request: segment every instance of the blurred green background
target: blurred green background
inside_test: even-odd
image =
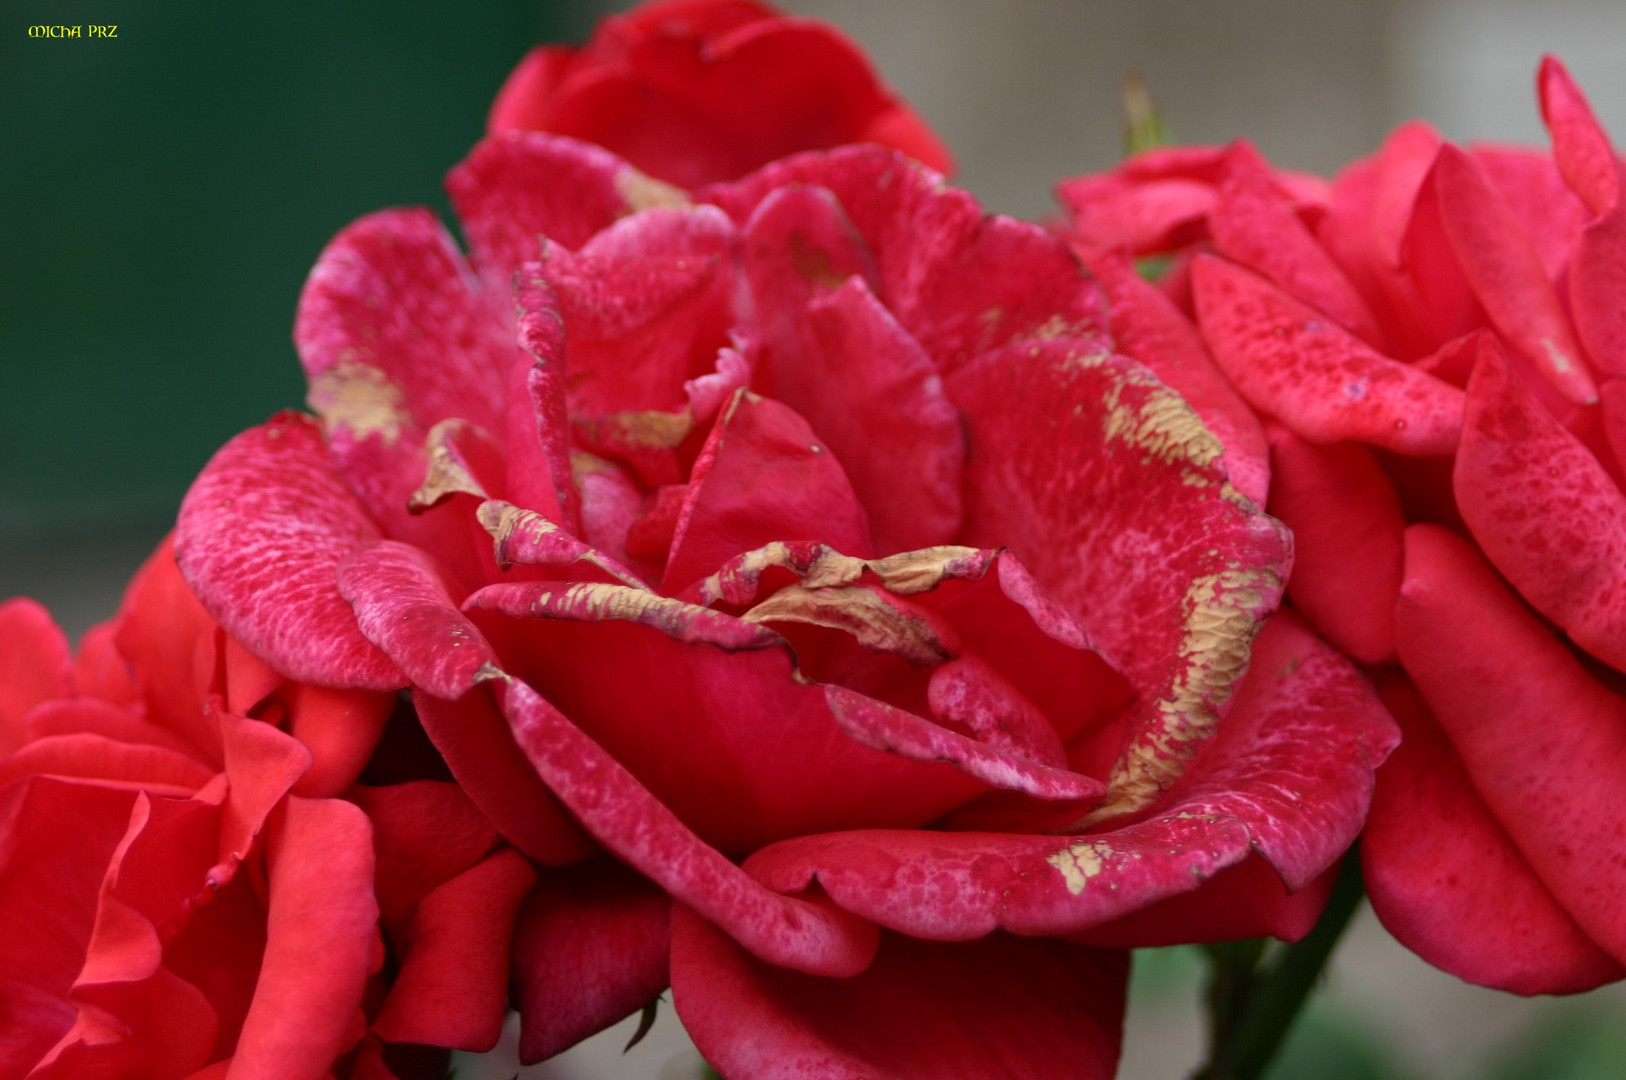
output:
[[[531,45],[547,39],[582,39],[592,25],[591,9],[568,0],[500,0],[464,9],[423,0],[246,5],[190,0],[8,0],[0,30],[0,521],[0,596],[32,592],[48,598],[71,629],[111,611],[118,586],[99,608],[82,617],[56,587],[63,574],[126,573],[167,528],[190,479],[223,441],[282,407],[301,405],[304,387],[289,336],[304,276],[329,237],[357,216],[388,205],[427,204],[446,212],[440,179],[482,134],[485,112],[502,79]],[[117,25],[116,38],[29,38],[31,24]]]

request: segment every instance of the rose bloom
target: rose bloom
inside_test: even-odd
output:
[[[1553,152],[1490,146],[1457,148],[1420,122],[1397,128],[1377,154],[1348,166],[1330,185],[1274,170],[1249,146],[1152,151],[1108,175],[1063,182],[1071,238],[1114,297],[1113,325],[1125,350],[1185,390],[1225,443],[1232,467],[1295,533],[1297,558],[1287,594],[1329,640],[1369,665],[1405,731],[1405,743],[1383,770],[1361,853],[1374,908],[1391,932],[1429,961],[1472,981],[1526,993],[1578,991],[1621,977],[1626,947],[1626,557],[1626,381],[1626,224],[1617,154],[1564,67],[1549,57],[1538,85]],[[1129,256],[1174,254],[1160,291],[1134,278]]]
[[[117,618],[88,632],[76,658],[45,610],[27,599],[0,605],[0,816],[0,910],[6,938],[0,965],[0,1076],[17,1077],[378,1078],[443,1076],[450,1048],[494,1042],[507,989],[509,935],[518,903],[535,881],[529,862],[505,845],[455,785],[444,779],[357,785],[397,699],[395,694],[321,687],[280,677],[220,630],[181,581],[167,541],[133,580]],[[372,759],[373,773],[410,771],[409,754]],[[403,1058],[390,1044],[411,1044]]]
[[[511,130],[546,131],[591,142],[609,149],[649,176],[687,188],[733,179],[791,153],[868,142],[893,147],[942,172],[952,171],[951,157],[933,131],[881,82],[861,50],[835,27],[816,20],[781,15],[754,0],[666,0],[601,20],[587,46],[547,45],[533,50],[510,76],[494,101],[487,128],[492,135]]]
[[[1114,348],[1101,292],[1058,237],[982,211],[928,167],[877,145],[802,154],[684,196],[599,146],[552,134],[506,130],[483,141],[448,180],[471,256],[424,210],[389,210],[356,222],[327,247],[304,288],[295,333],[315,417],[286,412],[225,445],[187,494],[175,538],[180,570],[225,630],[283,677],[326,687],[410,692],[418,721],[468,798],[539,873],[512,934],[522,1059],[543,1059],[644,1004],[666,986],[701,1051],[727,1076],[1111,1076],[1116,1062],[1129,946],[1307,932],[1367,808],[1374,766],[1395,743],[1395,726],[1356,667],[1277,605],[1291,559],[1288,534],[1230,481],[1222,446],[1181,397]]]

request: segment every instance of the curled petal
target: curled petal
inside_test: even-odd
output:
[[[1467,420],[1452,482],[1462,515],[1485,554],[1535,608],[1561,625],[1576,643],[1617,668],[1626,670],[1626,498],[1593,454],[1544,410],[1521,384],[1493,340],[1485,340],[1469,387]]]
[[[510,679],[504,683],[504,708],[519,744],[540,775],[590,832],[620,857],[721,926],[751,952],[773,964],[810,973],[847,977],[864,969],[875,954],[875,927],[829,906],[768,892],[689,830],[618,763],[525,684]]]
[[[585,562],[597,568],[620,584],[635,588],[646,588],[638,578],[614,559],[556,525],[540,514],[499,501],[488,501],[479,506],[478,517],[480,523],[493,537],[498,566],[504,569],[515,564],[533,566],[568,566],[577,562]]]
[[[337,568],[342,559],[379,534],[327,456],[315,423],[296,413],[285,413],[232,439],[207,464],[182,503],[175,538],[175,556],[188,583],[225,629],[284,676],[300,681],[360,689],[391,690],[407,684],[395,664],[363,635],[338,587]]]

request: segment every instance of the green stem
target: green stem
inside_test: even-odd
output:
[[[1214,971],[1209,991],[1213,1048],[1210,1062],[1197,1073],[1193,1080],[1259,1080],[1281,1047],[1364,894],[1357,852],[1353,849],[1343,860],[1329,902],[1313,929],[1298,942],[1281,950],[1276,960],[1255,968],[1244,951],[1227,952],[1210,948]],[[1255,948],[1251,960],[1256,963],[1260,951]]]

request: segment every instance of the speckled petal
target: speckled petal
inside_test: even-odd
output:
[[[1452,452],[1461,433],[1462,392],[1433,377],[1385,356],[1251,272],[1217,259],[1200,256],[1193,265],[1194,294],[1202,332],[1217,364],[1250,403],[1311,442],[1325,443],[1354,439],[1412,455],[1440,455]]]
[[[1417,524],[1406,531],[1406,579],[1396,617],[1400,658],[1458,753],[1480,797],[1546,887],[1590,938],[1619,961],[1626,961],[1626,910],[1618,900],[1626,891],[1626,853],[1621,852],[1619,807],[1626,804],[1626,700],[1592,676],[1566,647],[1502,585],[1492,568],[1465,542],[1437,527]]]
[[[1626,671],[1626,498],[1590,451],[1546,412],[1523,386],[1493,340],[1485,340],[1469,387],[1467,420],[1453,478],[1458,506],[1483,551],[1527,601],[1562,627],[1578,645],[1618,668]]]
[[[1620,965],[1600,950],[1578,927],[1543,884],[1474,789],[1472,779],[1412,684],[1398,675],[1385,684],[1382,696],[1404,729],[1403,743],[1380,771],[1361,849],[1365,883],[1375,912],[1394,937],[1431,964],[1471,982],[1524,994],[1580,992],[1626,976]]]
[[[694,912],[679,904],[673,914],[672,978],[675,1009],[706,1059],[729,1076],[751,1080],[913,1080],[980,1080],[995,1076],[1017,1080],[1109,1080],[1117,1068],[1128,970],[1127,953],[998,935],[978,942],[948,945],[886,934],[874,965],[856,977],[835,982],[775,968],[752,958]]]
[[[285,677],[333,686],[381,690],[401,688],[407,682],[393,663],[364,636],[338,587],[337,568],[344,556],[380,536],[328,457],[315,422],[297,413],[285,413],[232,439],[209,461],[181,504],[174,550],[182,573],[203,604],[233,636]]]
[[[1007,543],[1031,573],[1083,626],[1093,644],[1142,694],[1125,750],[1113,772],[1105,811],[1126,812],[1146,805],[1171,784],[1212,734],[1247,663],[1248,649],[1259,620],[1275,608],[1291,560],[1285,532],[1231,486],[1219,461],[1223,448],[1183,400],[1134,361],[1097,353],[1088,342],[1061,338],[1040,344],[1014,345],[986,356],[947,379],[949,394],[965,415],[970,438],[967,543]]]

